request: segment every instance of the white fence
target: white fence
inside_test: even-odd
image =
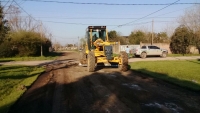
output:
[[[125,51],[125,50],[127,46],[131,49],[130,50],[137,48],[140,48],[140,45],[120,45],[120,51]]]

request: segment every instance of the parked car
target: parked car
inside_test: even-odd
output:
[[[160,56],[164,58],[167,56],[168,52],[168,50],[159,48],[159,47],[152,45],[148,45],[146,46],[147,45],[140,47],[142,48],[137,48],[133,49],[133,54],[137,57],[141,56],[139,57],[144,58],[146,58],[148,56]]]

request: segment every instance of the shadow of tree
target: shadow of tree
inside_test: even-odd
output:
[[[198,107],[192,105],[199,100],[192,100],[192,102],[188,103],[192,96],[196,96],[200,101],[199,92],[194,92],[158,79],[154,79],[152,75],[159,73],[150,72],[152,77],[130,70],[128,74],[124,75],[120,72],[113,72],[109,73],[95,72],[80,78],[75,81],[68,81],[64,83],[59,83],[53,78],[49,80],[47,84],[42,84],[43,79],[39,78],[33,85],[12,107],[8,113],[47,113],[54,112],[58,113],[62,112],[73,113],[120,113],[118,112],[127,113],[147,113],[152,112],[165,113],[169,113],[176,112],[172,110],[177,110],[177,112],[194,113],[198,113],[200,109]],[[179,80],[180,79],[171,78],[167,75],[160,75],[166,77],[167,77],[178,82],[181,82],[194,85],[198,87],[200,86],[191,82]],[[49,73],[45,73],[39,77],[48,78]],[[148,72],[144,69],[140,69],[139,72]],[[59,76],[58,74],[53,76]],[[187,106],[189,104],[192,106]],[[59,69],[56,70],[59,71]]]
[[[198,62],[196,62],[192,60],[185,60],[187,61],[198,64],[200,64],[200,62],[197,61],[200,61],[200,59],[195,60]]]
[[[53,57],[60,56],[64,56],[65,53],[63,52],[51,52],[47,54],[44,56],[49,57]]]
[[[0,62],[9,62],[14,60],[1,60],[0,58]]]
[[[17,65],[13,66],[8,66],[10,65],[6,66],[0,67],[0,70],[3,71],[9,71],[14,69],[25,68],[30,68],[32,66],[15,66]]]
[[[26,73],[24,74],[20,74],[16,76],[1,76],[0,79],[21,79],[28,78],[34,76],[35,76],[41,73],[42,72],[38,72],[33,74],[27,75]]]
[[[34,75],[27,76],[27,72],[28,74],[32,69],[32,67],[30,66],[2,66],[4,67],[0,67],[0,76],[1,74],[0,79],[19,79],[26,78],[32,76],[36,76]],[[5,76],[6,75],[8,74],[6,73],[11,73],[9,72],[15,73],[16,76],[11,75]],[[18,71],[20,70],[24,69],[23,70],[25,71]],[[39,74],[41,73],[36,73]]]
[[[144,69],[139,69],[134,71],[137,71],[144,74],[150,75],[152,77],[162,80],[166,82],[172,83],[172,84],[180,86],[180,87],[190,89],[188,90],[200,91],[200,86],[199,84],[192,81],[184,80],[180,80],[180,79],[169,76],[166,74],[154,72]]]

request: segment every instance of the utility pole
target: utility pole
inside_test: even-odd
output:
[[[154,32],[153,28],[154,26],[154,20],[152,20],[152,36],[151,41],[151,45],[153,45],[153,44],[154,34],[153,36]]]
[[[78,45],[77,49],[79,50],[79,36],[78,38],[78,42],[77,47]]]
[[[43,52],[42,41],[42,36],[43,38],[42,31],[42,23],[41,21],[40,27],[40,31],[41,43],[41,56],[43,56]]]

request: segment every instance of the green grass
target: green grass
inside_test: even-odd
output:
[[[15,103],[20,96],[27,90],[23,89],[25,90],[20,89],[21,84],[22,85],[29,86],[36,80],[40,73],[44,71],[44,69],[42,68],[37,67],[21,66],[0,66],[0,113],[6,113],[9,109],[10,106]]]
[[[168,57],[179,57],[184,56],[181,54],[168,54]],[[200,54],[184,54],[185,57],[186,56],[200,56]]]
[[[156,61],[136,62],[129,64],[131,65],[131,69],[147,74],[156,78],[158,78],[184,87],[194,90],[200,90],[200,60],[182,60],[180,61]]]
[[[4,58],[0,58],[0,62],[14,61],[28,61],[41,60],[53,60],[56,58],[54,57],[47,57],[41,56],[43,57],[18,57]]]
[[[48,55],[44,56],[29,57],[14,57],[4,58],[0,58],[0,62],[16,61],[29,61],[44,60],[55,60],[57,57],[62,55],[62,52],[54,52],[50,53]]]

